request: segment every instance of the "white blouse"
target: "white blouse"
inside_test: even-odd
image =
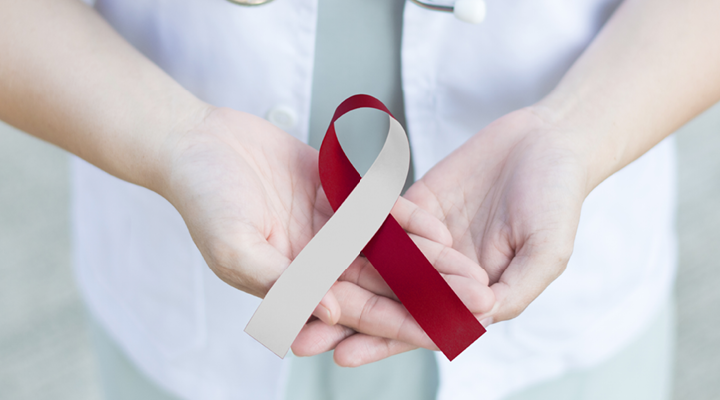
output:
[[[286,364],[242,332],[259,301],[224,284],[207,267],[176,210],[157,194],[116,179],[76,158],[73,195],[75,264],[80,287],[91,311],[143,371],[154,381],[181,397],[192,399],[271,399],[281,397]],[[567,269],[518,319],[498,324],[451,364],[440,357],[440,399],[497,399],[513,391],[578,367],[591,366],[609,357],[645,328],[671,291],[676,263],[674,227],[675,177],[674,145],[670,138],[596,188],[584,204],[574,252]],[[468,25],[447,14],[424,10],[408,2],[404,12],[402,55],[402,80],[407,123],[418,177],[488,123],[513,110],[530,105],[546,94],[580,55],[618,3],[614,0],[488,0],[488,16],[482,25]],[[222,0],[98,0],[96,7],[123,36],[193,93],[212,104],[231,107],[281,122],[288,133],[304,141],[308,136],[317,8],[317,0],[278,0],[260,7],[239,7]]]

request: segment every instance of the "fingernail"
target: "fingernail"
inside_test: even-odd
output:
[[[325,315],[324,322],[329,325],[334,325],[334,321],[332,317],[332,315],[329,309],[322,305],[320,305],[321,308],[324,315]]]
[[[483,326],[483,327],[487,328],[489,326],[493,323],[493,317],[489,317],[480,321],[480,322]]]

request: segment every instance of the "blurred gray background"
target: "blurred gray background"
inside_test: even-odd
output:
[[[68,156],[62,151],[0,123],[0,399],[25,400],[81,400],[100,399],[99,379],[86,325],[83,305],[76,289],[70,264]],[[677,286],[678,312],[678,335],[674,398],[678,400],[720,399],[720,289],[720,185],[720,104],[693,121],[677,133],[679,152],[679,209],[680,267]]]

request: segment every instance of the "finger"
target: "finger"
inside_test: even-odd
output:
[[[480,284],[476,281],[468,278],[454,275],[448,275],[445,278],[451,288],[469,311],[476,315],[482,315],[491,311],[496,302],[495,298],[495,294],[491,288]]]
[[[487,274],[483,268],[474,261],[463,254],[452,248],[416,235],[411,234],[410,237],[426,258],[440,273],[456,275],[473,279],[487,287],[489,279]]]
[[[392,209],[391,213],[404,230],[451,247],[453,242],[452,235],[444,223],[430,213],[403,197],[399,197]],[[328,201],[324,190],[320,186],[316,195],[316,199],[315,208],[318,219],[315,224],[315,231],[318,231],[322,226],[334,213]]]
[[[482,318],[491,318],[495,322],[507,320],[517,317],[533,301],[564,271],[572,252],[572,247],[567,247],[563,252],[562,245],[544,246],[535,246],[531,242],[523,247],[500,277],[499,281],[491,286],[496,298],[496,303],[491,312]]]
[[[340,342],[336,347],[334,353],[334,362],[340,366],[347,367],[356,367],[378,361],[391,356],[416,349],[416,346],[401,341],[361,334],[355,334]]]
[[[352,329],[341,325],[336,325],[330,326],[321,321],[316,320],[307,324],[301,331],[295,340],[292,346],[292,350],[295,355],[303,357],[316,355],[333,349],[342,341],[355,333]]]
[[[412,185],[406,192],[403,197],[420,208],[426,211],[440,221],[445,221],[445,213],[435,194],[427,186],[422,178],[421,178]]]
[[[430,213],[419,207],[419,206],[403,197],[399,197],[392,210],[391,214],[406,231],[428,239],[444,245],[451,248],[453,242],[452,235],[444,223]]]
[[[458,251],[427,239],[414,235],[409,235],[428,260],[443,276],[453,290],[470,311],[476,314],[489,312],[494,304],[495,296],[488,286],[488,275],[481,267]],[[343,274],[340,279],[351,282],[371,292],[396,300],[398,299],[369,261],[363,257],[358,257]]]
[[[343,273],[338,281],[347,281],[355,284],[367,290],[385,297],[398,301],[397,297],[387,284],[379,273],[365,257],[359,255],[353,262]]]
[[[468,309],[475,314],[481,314],[489,312],[495,303],[495,295],[488,285],[488,277],[486,272],[475,262],[456,250],[428,240],[424,238],[411,235],[413,240],[426,257],[443,276],[448,284]]]
[[[419,325],[403,306],[398,302],[371,292],[349,282],[340,281],[335,284],[333,290],[342,310],[339,323],[356,331],[370,335],[400,340],[417,346],[435,349],[436,347]]]
[[[323,322],[328,325],[335,325],[339,319],[341,311],[340,306],[334,295],[330,289],[326,294],[318,305],[314,310],[313,315],[320,319]]]

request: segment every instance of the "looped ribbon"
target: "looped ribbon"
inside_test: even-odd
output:
[[[441,275],[424,256],[390,212],[401,192],[409,169],[410,151],[405,131],[382,102],[369,95],[356,95],[347,99],[338,106],[322,143],[319,155],[319,174],[324,191],[335,213],[298,255],[271,288],[246,327],[246,332],[280,357],[284,357],[309,317],[336,280],[362,251],[408,311],[448,359],[452,360],[484,333],[484,328],[451,289]],[[367,173],[361,178],[342,149],[336,135],[335,123],[342,115],[359,108],[372,108],[388,113],[390,124],[388,134],[382,149]]]

